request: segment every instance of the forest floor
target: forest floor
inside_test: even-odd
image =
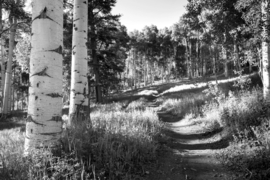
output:
[[[149,166],[144,170],[143,179],[148,180],[241,180],[246,179],[243,173],[232,172],[223,166],[216,156],[230,146],[231,135],[226,128],[217,123],[201,118],[194,119],[191,117],[181,114],[181,112],[175,113],[172,109],[177,110],[183,108],[181,111],[187,111],[186,114],[188,114],[189,102],[187,99],[202,101],[205,103],[205,99],[198,99],[208,87],[209,81],[215,82],[214,79],[204,79],[191,81],[186,79],[179,82],[173,82],[159,85],[155,85],[125,92],[114,96],[108,99],[108,103],[113,102],[123,102],[123,111],[131,103],[137,100],[144,99],[145,103],[143,108],[151,108],[157,115],[160,121],[164,123],[161,135],[157,139],[160,146],[156,162]],[[12,121],[4,122],[0,123],[0,131],[4,129],[10,129],[15,127],[19,127],[21,132],[25,132],[25,125],[21,117],[26,117],[25,112],[18,111],[11,116]],[[228,94],[229,90],[232,90],[235,79],[220,80],[220,86],[224,94]],[[184,106],[175,106],[175,101],[180,102]],[[193,102],[192,107],[203,104],[197,104]],[[63,110],[63,114],[68,113]]]
[[[163,130],[165,136],[160,143],[164,145],[164,151],[160,152],[157,167],[151,169],[147,178],[145,179],[154,180],[239,180],[244,179],[242,175],[233,173],[225,168],[216,158],[216,154],[223,149],[229,146],[229,137],[225,129],[219,127],[213,128],[202,122],[200,123],[191,123],[187,121],[183,122],[178,117],[166,112],[158,112],[159,119],[166,124]]]
[[[145,94],[144,98],[148,100],[146,106],[155,108],[159,118],[165,125],[163,131],[163,136],[159,141],[162,147],[157,160],[157,166],[154,166],[146,170],[147,175],[144,179],[151,180],[240,180],[245,179],[243,174],[233,172],[224,167],[217,159],[216,155],[229,146],[229,142],[232,137],[225,128],[221,127],[218,125],[214,127],[212,123],[202,121],[200,122],[193,122],[192,119],[185,119],[182,117],[176,116],[169,111],[163,110],[160,111],[159,103],[157,103],[157,99],[163,96],[166,91],[166,99],[183,97],[184,91],[189,93],[193,92],[197,94],[202,92],[206,88],[206,84],[200,86],[200,82],[194,82],[186,80],[179,83],[171,83],[149,87],[134,91],[127,92],[125,98],[135,100],[141,96],[133,96],[133,98],[129,95],[134,94],[141,95]],[[236,80],[226,80],[230,82],[235,81]]]

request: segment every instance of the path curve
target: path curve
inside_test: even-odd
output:
[[[162,131],[164,137],[160,139],[160,143],[167,149],[161,152],[157,167],[152,167],[149,171],[148,175],[145,179],[149,180],[243,180],[243,176],[233,173],[226,169],[219,163],[215,157],[216,153],[229,146],[229,134],[221,127],[211,128],[209,124],[194,123],[187,121],[183,123],[183,120],[165,111],[161,112],[157,112],[159,119],[165,123],[165,127]],[[148,106],[151,107],[156,108],[159,106],[153,102],[149,102]]]

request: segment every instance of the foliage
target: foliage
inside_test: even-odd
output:
[[[225,97],[224,93],[222,92],[221,88],[220,88],[218,83],[213,84],[209,83],[208,84],[208,89],[207,89],[202,92],[206,94],[206,96],[208,96],[214,99],[216,103],[218,103],[219,104]]]
[[[109,88],[114,89],[119,83],[119,74],[123,71],[124,65],[124,60],[126,57],[125,53],[125,49],[128,37],[125,27],[121,25],[119,21],[120,15],[112,15],[111,11],[116,2],[115,0],[102,1],[100,0],[97,1],[91,0],[88,5],[88,14],[89,28],[88,33],[89,41],[88,45],[89,53],[90,59],[89,57],[90,72],[89,76],[90,84],[96,88],[96,97],[97,101],[102,101],[100,94],[107,94]]]
[[[233,135],[233,141],[230,146],[217,156],[222,163],[228,167],[234,170],[241,171],[246,173],[246,178],[251,179],[257,180],[269,179],[270,175],[269,168],[270,168],[269,164],[270,160],[269,156],[270,154],[269,131],[269,104],[263,101],[262,93],[260,89],[255,89],[249,93],[248,91],[242,92],[240,94],[232,96],[224,102],[223,107],[220,112],[222,120],[229,128]]]
[[[31,47],[30,42],[31,44],[30,37],[31,39],[30,35],[25,34],[24,36],[20,38],[16,46],[15,51],[16,60],[19,64],[21,68],[24,72],[29,72],[29,67],[30,55]]]

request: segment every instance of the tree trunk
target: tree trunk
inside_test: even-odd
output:
[[[2,38],[1,37],[0,43],[1,41],[1,60],[2,58],[1,63],[1,86],[2,98],[2,102],[1,106],[3,111],[3,104],[4,98],[3,99],[4,92],[5,80],[5,76],[6,70],[5,63],[4,52],[5,54],[4,50],[4,46],[3,44],[4,42]]]
[[[103,98],[102,97],[102,90],[101,86],[99,69],[100,67],[99,61],[97,57],[97,39],[96,28],[94,23],[95,19],[93,9],[93,6],[90,1],[91,8],[89,8],[93,10],[88,10],[89,11],[88,14],[90,30],[90,41],[91,57],[93,61],[93,73],[95,77],[95,87],[96,101],[97,103],[101,103]]]
[[[234,57],[235,69],[236,71],[240,71],[241,69],[241,67],[239,57],[239,48],[237,43],[235,41],[234,44]]]
[[[10,99],[12,99],[11,103],[12,101],[11,106],[11,111],[14,111],[15,109],[15,96],[14,92],[15,94],[14,86],[13,84],[11,88],[12,98]]]
[[[96,98],[96,102],[101,103],[102,101],[102,95],[100,79],[99,68],[99,62],[97,58],[96,42],[95,31],[96,31],[95,28],[94,24],[91,24],[90,27],[91,33],[89,34],[92,34],[91,41],[91,47],[92,53],[91,53],[93,61],[93,72],[95,76],[95,86]]]
[[[3,111],[3,98],[4,90],[5,74],[5,65],[4,56],[3,41],[4,43],[2,36],[3,35],[0,35],[1,51],[1,65],[0,63],[1,69],[1,107]],[[1,0],[0,5],[0,32],[4,31],[3,30],[2,19],[2,2]]]
[[[262,59],[262,52],[260,48],[259,47],[255,48],[257,49],[257,52],[259,57],[259,61],[258,64],[259,62],[258,66],[259,70],[259,75],[261,79],[262,83],[263,81],[263,75],[262,71],[263,73]]]
[[[150,81],[150,85],[152,85],[152,62],[148,62],[150,63],[150,79],[149,77]]]
[[[88,85],[87,74],[88,70],[87,53],[87,49],[86,42],[87,44],[88,14],[88,0],[83,1],[81,0],[74,0],[73,25],[72,53],[71,81],[70,102],[68,127],[72,124],[75,119],[72,118],[80,118],[75,116],[75,114],[78,116],[83,117],[84,113],[87,113],[88,105]]]
[[[147,61],[145,55],[144,58],[144,86],[147,86]]]
[[[192,78],[191,73],[191,56],[190,52],[191,52],[189,48],[190,48],[189,43],[189,42],[186,37],[186,43],[185,41],[186,49],[186,58],[187,64],[186,62],[187,68],[187,76],[190,80]]]
[[[133,62],[133,82],[134,80],[133,85],[135,90],[137,88],[136,83],[137,83],[136,78],[137,78],[136,73],[136,69],[135,54],[135,49],[131,50],[131,55]]]
[[[9,47],[9,54],[8,59],[6,72],[5,79],[4,93],[3,108],[3,114],[4,118],[8,113],[10,113],[9,103],[11,103],[11,87],[12,69],[12,65],[13,53],[14,45],[16,30],[17,22],[16,18],[11,17],[10,20],[11,26],[10,30]]]
[[[58,147],[62,131],[62,116],[61,118],[62,110],[62,65],[63,57],[62,53],[63,45],[63,0],[34,0],[32,10],[32,36],[31,43],[32,45],[30,61],[30,79],[28,111],[28,116],[26,120],[25,149],[25,155],[28,155],[32,149],[38,148],[49,147],[54,148]]]
[[[202,47],[201,50],[202,54],[201,52],[202,63],[203,62],[202,70],[203,76],[206,76],[207,63],[206,56],[206,50],[205,52],[206,49]]]
[[[211,44],[209,47],[210,58],[212,58],[213,73],[216,77],[216,74],[217,70],[216,63],[215,54],[214,50],[215,50],[213,45],[213,49]]]
[[[161,66],[161,78],[163,84],[164,82],[164,66]]]
[[[216,75],[219,71],[220,73],[220,69],[219,62],[220,62],[219,59],[219,53],[220,55],[219,51],[218,46],[217,49],[216,47],[214,51],[214,55],[216,66]]]
[[[227,61],[227,50],[223,44],[222,47],[222,53],[223,57],[224,69],[224,74],[226,78],[229,76],[228,59]]]
[[[190,70],[190,75],[193,79],[194,75],[194,62],[192,56],[192,42],[190,39],[189,46],[189,52],[190,64],[190,68],[191,72]]]
[[[270,76],[269,59],[269,29],[268,31],[269,23],[269,1],[267,0],[262,0],[261,4],[262,16],[262,20],[263,24],[262,29],[262,60],[263,72],[262,70],[263,78],[263,95],[265,100],[270,101],[270,81],[269,74]]]
[[[196,75],[197,77],[200,76],[200,69],[199,71],[201,62],[200,55],[200,43],[201,45],[199,38],[199,34],[198,32],[197,46],[196,52],[197,56],[196,69]]]

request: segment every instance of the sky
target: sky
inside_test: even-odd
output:
[[[184,7],[187,3],[187,0],[118,0],[115,6],[112,10],[112,14],[119,14],[123,16],[120,19],[121,23],[126,26],[128,31],[132,31],[136,29],[141,31],[146,25],[150,26],[151,25],[156,25],[160,29],[166,27],[170,27],[179,20],[180,16],[186,12]]]

